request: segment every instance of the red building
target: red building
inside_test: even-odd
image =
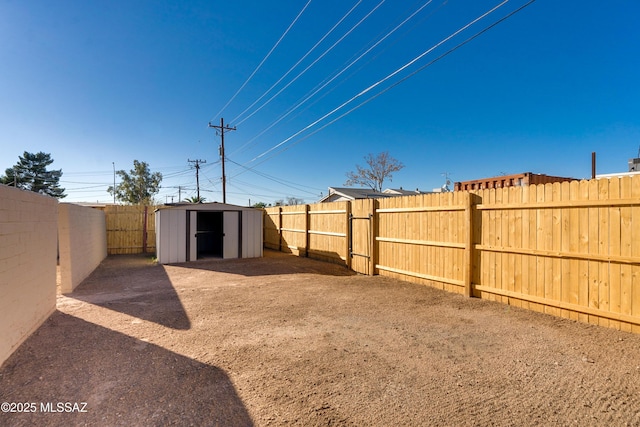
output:
[[[454,191],[464,191],[519,186],[531,185],[570,181],[575,180],[575,178],[562,177],[558,177],[541,174],[536,174],[529,172],[524,173],[488,178],[459,182],[455,182],[454,187]]]

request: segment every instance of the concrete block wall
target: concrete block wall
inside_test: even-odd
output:
[[[56,305],[57,226],[58,212],[58,203],[56,199],[2,185],[0,185],[0,365],[4,362],[18,346],[54,312]]]
[[[60,203],[59,208],[58,233],[59,237],[61,288],[61,293],[70,293],[94,270],[107,255],[107,245],[105,213],[103,211],[87,207],[66,203]]]

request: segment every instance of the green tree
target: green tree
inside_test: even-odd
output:
[[[253,208],[261,208],[263,209],[267,207],[267,204],[264,202],[257,202],[252,205]]]
[[[107,190],[111,195],[115,194],[116,199],[127,204],[153,204],[153,196],[159,192],[162,179],[162,174],[158,172],[151,173],[147,163],[134,160],[134,168],[128,173],[122,169],[115,173],[121,178],[121,182],[114,187],[110,186]]]
[[[369,153],[365,158],[368,167],[362,167],[356,164],[356,171],[347,172],[347,180],[344,185],[348,186],[363,185],[376,191],[382,191],[383,184],[385,180],[391,181],[394,173],[405,167],[402,163],[389,155],[386,151],[375,156]]]
[[[64,193],[65,189],[59,186],[59,181],[62,174],[62,170],[46,170],[54,161],[49,153],[39,152],[34,154],[25,151],[16,165],[5,170],[5,175],[0,178],[0,183],[35,192],[57,198],[63,198],[67,196]]]

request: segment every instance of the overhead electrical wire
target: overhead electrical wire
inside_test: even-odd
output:
[[[507,19],[524,9],[537,0],[531,0],[484,28],[465,40],[442,54],[428,63],[422,66],[385,89],[364,101],[307,135],[298,140],[259,162],[254,167],[261,164],[301,142],[354,111],[391,89],[428,67],[442,59]],[[278,144],[247,163],[250,163],[281,146],[286,142],[291,139],[291,137],[286,140]],[[509,1],[505,1],[483,15],[484,16]],[[362,92],[346,103],[342,103],[341,107],[347,104],[362,94]],[[307,126],[303,131],[311,127]],[[296,133],[298,136],[302,131]],[[474,19],[474,22],[481,18]],[[333,109],[333,113],[338,109]],[[440,46],[443,42],[438,43]],[[468,23],[465,27],[469,27]],[[459,29],[456,33],[460,33]],[[450,35],[447,39],[451,39]],[[327,118],[326,114],[323,118]]]
[[[239,188],[236,184],[244,185],[249,187],[252,189],[256,189],[265,191],[270,192],[273,194],[282,194],[282,192],[280,191],[276,191],[272,189],[260,186],[254,185],[256,184],[236,180],[231,184],[236,188],[240,189]],[[310,195],[317,196],[317,193],[309,193]],[[302,195],[296,194],[296,198],[297,197]]]
[[[211,191],[217,191],[218,183],[213,181],[213,180],[206,175],[207,174],[202,173],[203,177],[207,180],[206,181],[215,189]],[[202,190],[202,185],[201,188]]]
[[[306,110],[319,102],[334,91],[338,89],[342,84],[348,81],[356,75],[363,69],[377,59],[385,52],[401,41],[402,38],[404,37],[418,25],[425,22],[427,19],[431,17],[444,6],[448,3],[448,0],[443,0],[438,7],[433,10],[427,15],[422,18],[418,23],[414,23],[414,25],[396,40],[391,43],[386,45],[379,51],[364,63],[360,65],[357,69],[353,70],[349,75],[345,76],[342,80],[326,91],[309,104],[302,110],[297,113],[296,117]],[[305,98],[328,80],[328,78],[319,84],[302,97],[296,102],[300,102]]]
[[[229,184],[229,186],[234,188],[240,191],[241,192],[235,192],[227,191],[227,194],[234,194],[239,195],[256,197],[263,198],[270,198],[274,196],[272,195],[260,194],[254,193],[250,191],[232,184]]]
[[[228,161],[244,169],[264,178],[272,181],[284,186],[303,192],[310,194],[317,194],[321,189],[303,185],[302,185],[285,180],[278,178],[272,176],[263,172],[258,171],[253,168],[247,167],[228,158],[227,159]],[[300,187],[305,187],[309,189],[314,190],[313,192],[305,190]]]
[[[279,197],[280,192],[274,192],[277,193],[273,195],[274,191],[270,189],[257,187],[255,185],[248,183],[241,183],[241,184],[249,186],[251,189],[256,188],[264,190],[272,193],[268,195],[266,194],[258,194],[234,184],[230,184],[228,185],[242,192],[240,193],[230,193],[233,194],[238,194],[251,196],[263,198],[268,198]],[[303,199],[304,196],[300,195],[291,195],[291,194],[286,197],[294,197],[298,199]],[[315,198],[319,195],[314,194]]]
[[[310,129],[319,123],[343,108],[355,100],[361,97],[389,79],[395,76],[446,42],[460,33],[506,4],[509,0],[504,1],[460,28],[416,57],[382,79],[371,85],[313,122],[274,146],[255,157],[247,163],[250,163],[264,156],[274,150],[285,144],[302,133]]]
[[[86,172],[64,172],[63,170],[63,175],[88,175],[92,176],[101,175],[112,175],[113,171],[111,170],[109,171],[100,171],[92,172],[94,171]]]
[[[504,21],[522,10],[536,1],[537,0],[529,0],[527,3],[514,10],[471,36],[432,60],[426,64],[420,67],[401,79],[362,102],[339,116],[312,133],[314,134],[340,119],[373,100],[407,80],[460,48]]]
[[[65,186],[65,193],[72,195],[75,193],[88,193],[86,192],[100,193],[104,192],[96,189],[103,188],[106,193],[106,188],[113,185],[113,181],[97,182],[67,181],[69,180],[60,179],[59,183]],[[167,170],[182,169],[177,171],[168,173],[163,173],[163,180],[169,180],[181,177],[191,176],[193,173],[193,168],[184,169],[184,166],[170,166],[153,169],[156,172]],[[161,189],[175,188],[181,188],[186,189],[187,186],[193,185],[193,181],[182,185],[175,185],[171,186],[165,185],[161,185]],[[200,170],[211,168],[219,164],[222,161],[218,160],[214,162],[201,165]],[[70,173],[64,173],[64,175],[73,175],[77,176],[94,174],[91,172],[72,172]],[[73,187],[69,188],[67,184],[84,184],[84,187]],[[114,171],[108,172],[97,172],[97,174],[105,174],[113,175]]]
[[[304,97],[273,122],[270,125],[240,147],[234,151],[234,153],[246,147],[269,130],[279,123],[303,105],[327,86],[344,73],[394,33],[403,26],[431,3],[434,0],[428,0],[400,23],[390,31],[383,36],[356,58],[329,79],[316,88],[309,94]]]
[[[290,30],[295,24],[310,4],[312,0],[308,0],[308,1],[289,26],[271,49],[247,79],[236,92],[222,108],[212,119],[212,120],[220,116],[222,113],[244,88],[258,71],[266,61],[281,42]]]
[[[70,189],[65,189],[65,193],[66,192],[70,191],[75,192],[79,190],[84,190],[100,188],[104,188],[106,184],[98,184],[100,185],[95,185],[83,187],[77,187]],[[97,190],[92,190],[95,191]]]
[[[240,125],[267,105],[276,97],[285,90],[312,67],[321,59],[332,50],[340,43],[359,26],[371,16],[386,0],[381,0],[374,8],[350,29],[332,45],[288,83],[260,106],[250,114],[240,121],[235,124]]]
[[[363,0],[358,0],[356,4],[321,38],[317,43],[312,47],[281,77],[268,89],[250,105],[233,119],[230,121],[235,124],[242,116],[269,93],[305,59],[338,27],[356,8]],[[245,121],[243,120],[241,123]]]

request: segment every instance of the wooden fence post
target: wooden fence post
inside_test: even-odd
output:
[[[305,219],[304,217],[305,224],[304,228],[305,230],[305,257],[309,257],[310,235],[309,230],[310,232],[310,219],[309,210],[310,206],[307,204],[305,204],[304,211]]]
[[[352,262],[350,250],[351,249],[350,245],[352,240],[351,231],[351,207],[352,201],[345,201],[345,213],[346,211],[345,220],[345,235],[346,261],[346,265],[350,270],[352,266]]]
[[[369,261],[370,261],[369,275],[374,276],[376,272],[377,255],[376,248],[377,226],[376,215],[376,207],[377,199],[371,199],[370,218],[370,243],[369,241],[370,247],[369,253],[370,255]]]
[[[278,208],[278,230],[277,228],[278,236],[278,251],[282,253],[282,208],[280,205]]]
[[[466,227],[465,234],[465,247],[464,270],[463,276],[464,286],[464,297],[470,297],[473,295],[472,290],[473,264],[474,260],[473,252],[474,248],[474,242],[473,231],[475,226],[474,222],[474,211],[473,213],[475,199],[473,194],[467,191],[465,199],[465,223]]]

